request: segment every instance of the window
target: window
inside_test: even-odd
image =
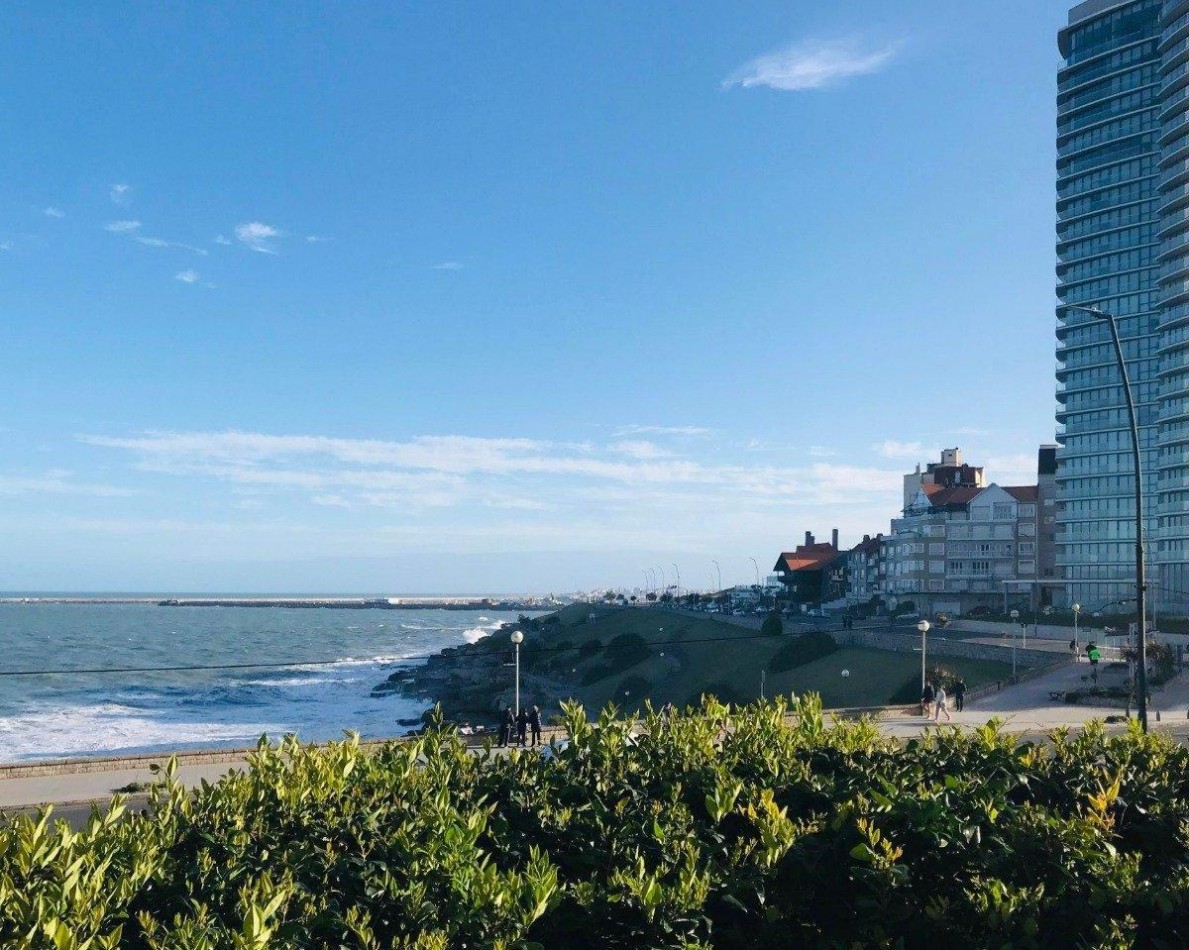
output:
[[[993,506],[993,516],[994,520],[1009,520],[1014,517],[1013,510],[1013,505],[1009,503],[995,503]]]
[[[934,574],[944,574],[945,570],[945,562],[941,560],[933,560],[929,562],[929,573]]]
[[[1025,523],[1020,523],[1018,528],[1020,536],[1025,537],[1034,537],[1036,533],[1036,526],[1034,522],[1027,522]]]
[[[1018,570],[1020,574],[1035,574],[1035,562],[1031,560],[1021,560],[1019,563]]]
[[[1033,542],[1021,542],[1019,545],[1019,555],[1022,557],[1033,557],[1035,546]]]
[[[929,544],[929,554],[934,556],[943,555],[945,554],[945,544],[942,542],[933,542]]]
[[[1019,518],[1033,518],[1036,514],[1036,506],[1032,504],[1025,504],[1018,506]]]
[[[944,590],[944,580],[934,580],[930,579],[928,586],[930,591],[939,592]]]

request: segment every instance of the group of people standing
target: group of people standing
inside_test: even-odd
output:
[[[498,746],[504,748],[512,744],[523,747],[528,744],[527,739],[531,731],[531,744],[533,748],[541,743],[541,717],[539,707],[534,705],[531,709],[521,708],[517,714],[509,704],[503,713],[498,736]]]
[[[931,718],[936,722],[940,721],[940,716],[943,712],[948,722],[953,720],[949,710],[947,694],[943,684],[939,682],[927,682],[922,692],[921,703],[922,715],[927,719]],[[960,676],[953,684],[953,693],[956,711],[963,711],[966,685]]]

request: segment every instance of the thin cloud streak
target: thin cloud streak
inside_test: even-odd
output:
[[[140,470],[188,478],[205,477],[241,488],[306,493],[313,503],[324,505],[333,497],[333,506],[442,507],[474,505],[515,510],[581,506],[580,492],[617,486],[636,495],[652,490],[678,506],[689,495],[706,496],[726,511],[747,503],[761,507],[815,504],[875,504],[899,490],[900,473],[874,468],[820,464],[792,467],[711,464],[678,456],[641,439],[594,447],[521,438],[484,438],[465,436],[419,436],[404,442],[228,431],[224,432],[151,432],[129,437],[83,435],[78,438],[88,445],[130,452]]]
[[[905,442],[889,439],[871,446],[872,451],[885,458],[922,461],[939,455],[939,450],[925,447],[921,441]]]
[[[141,236],[137,235],[133,239],[143,245],[156,248],[173,248],[186,250],[197,254],[201,256],[207,256],[209,252],[205,249],[181,242],[170,241],[156,237]]]
[[[117,234],[128,234],[141,228],[141,222],[136,220],[118,220],[109,223],[103,227],[105,230]]]
[[[44,495],[76,495],[96,497],[126,497],[136,494],[132,490],[106,485],[81,483],[73,481],[71,472],[59,469],[55,469],[36,475],[0,475],[0,496]]]
[[[42,212],[45,216],[58,219],[66,218],[66,213],[62,210],[53,206],[49,206],[44,208]]]
[[[899,42],[876,49],[865,49],[854,39],[836,41],[799,43],[778,51],[758,57],[745,64],[723,82],[723,86],[749,88],[763,86],[777,90],[798,92],[825,88],[852,77],[878,72],[892,61],[902,46]]]

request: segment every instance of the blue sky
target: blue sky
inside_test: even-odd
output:
[[[709,586],[716,558],[726,582],[746,579],[805,533],[839,527],[846,542],[883,529],[900,504],[900,474],[950,444],[1003,484],[1030,478],[1037,444],[1053,437],[1053,211],[1055,36],[1068,6],[1047,0],[802,3],[304,4],[8,5],[0,52],[7,135],[0,139],[0,519],[0,589],[390,591],[542,590],[643,583],[643,569],[677,563],[687,586]]]

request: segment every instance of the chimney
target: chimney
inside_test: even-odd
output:
[[[832,529],[832,545],[837,551],[839,543],[839,532],[837,528]]]
[[[805,547],[811,546],[814,542],[814,538],[811,532],[807,531],[805,533]]]
[[[865,543],[870,541],[872,537],[868,534],[864,534],[863,538],[863,542]]]

